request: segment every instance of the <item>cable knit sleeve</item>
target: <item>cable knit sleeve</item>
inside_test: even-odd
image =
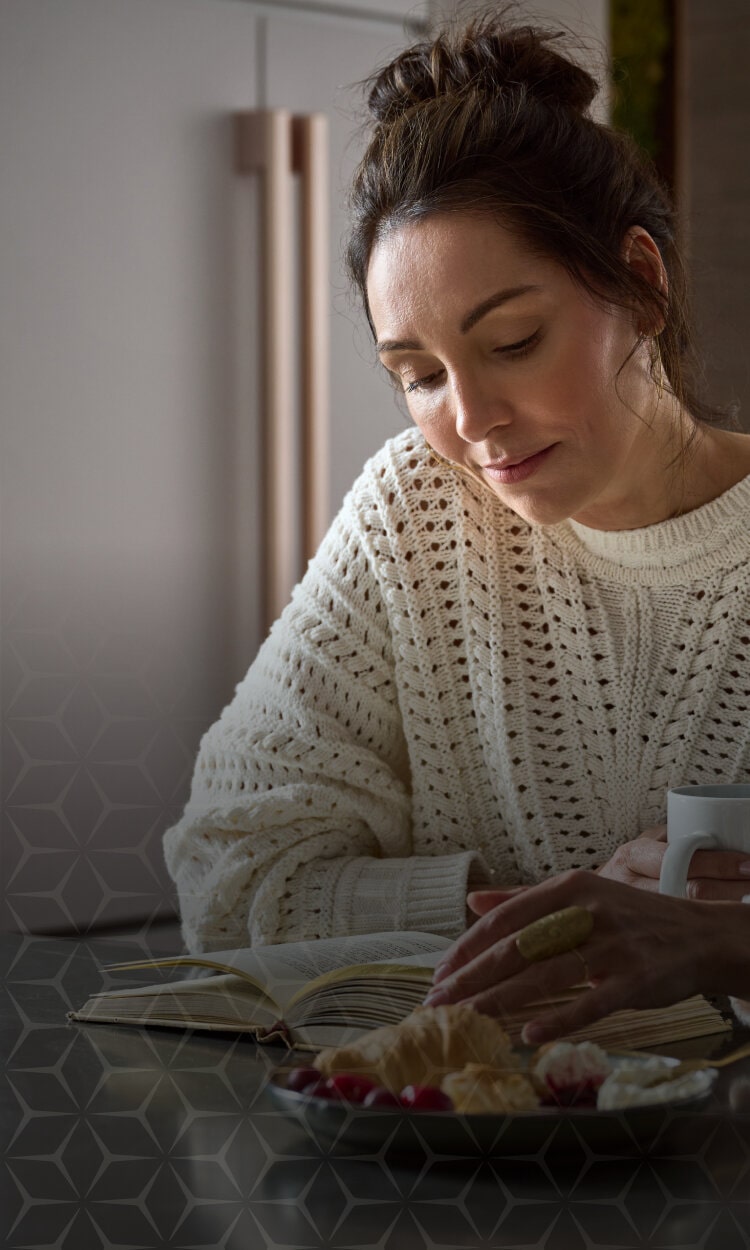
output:
[[[214,950],[233,946],[401,928],[437,931],[454,937],[464,929],[466,891],[488,879],[479,856],[470,851],[440,856],[413,856],[409,762],[399,709],[387,613],[368,541],[366,520],[356,506],[353,490],[229,706],[201,742],[189,802],[181,821],[164,835],[167,867],[178,888],[185,941],[190,949]]]

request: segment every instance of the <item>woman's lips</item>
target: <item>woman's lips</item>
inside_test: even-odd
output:
[[[515,464],[502,467],[485,466],[482,471],[493,480],[503,484],[512,484],[527,480],[543,463],[557,444],[553,444],[548,447]]]

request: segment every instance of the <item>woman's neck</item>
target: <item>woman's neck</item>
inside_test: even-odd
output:
[[[631,467],[623,476],[621,497],[600,500],[572,519],[589,528],[620,532],[645,528],[690,512],[712,501],[750,474],[750,435],[718,429],[698,422],[674,402],[671,412],[662,401],[651,420],[644,423],[631,449],[630,457]]]
[[[711,502],[730,489],[750,473],[750,435],[741,432],[729,431],[709,426],[694,424],[694,440],[687,450],[685,460],[681,496],[677,510],[673,515],[681,515]]]

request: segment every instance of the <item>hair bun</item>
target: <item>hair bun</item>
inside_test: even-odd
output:
[[[432,40],[413,45],[369,79],[368,107],[378,121],[389,122],[415,106],[437,98],[464,95],[471,91],[490,94],[508,90],[522,92],[551,105],[565,106],[581,113],[587,112],[598,91],[598,84],[591,74],[551,45],[565,38],[564,33],[527,26],[507,27],[496,12],[474,20],[455,32],[445,31]]]

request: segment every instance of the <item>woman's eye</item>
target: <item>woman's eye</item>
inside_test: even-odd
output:
[[[524,357],[535,347],[541,336],[541,330],[537,329],[532,334],[517,342],[495,349],[495,353],[514,359],[518,359]],[[445,371],[441,369],[409,382],[403,381],[402,385],[405,393],[410,394],[429,391],[435,387],[444,375]]]
[[[516,343],[507,345],[496,349],[498,353],[515,357],[525,356],[536,344],[540,336],[540,330],[535,330],[530,336]]]
[[[443,374],[444,370],[439,370],[419,379],[404,384],[404,391],[408,394],[417,391],[425,391],[430,389]]]

